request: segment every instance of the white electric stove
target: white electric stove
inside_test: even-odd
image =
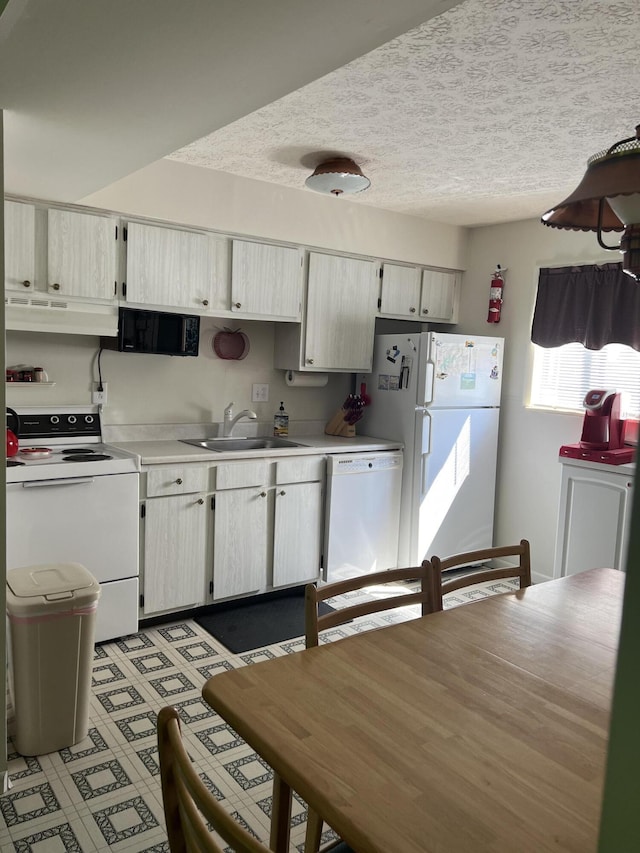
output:
[[[48,563],[77,562],[85,566],[99,581],[101,589],[96,621],[96,641],[108,640],[136,632],[138,628],[138,600],[139,458],[102,442],[100,414],[98,407],[60,406],[43,408],[19,408],[15,410],[20,420],[18,431],[19,453],[7,461],[7,568]]]

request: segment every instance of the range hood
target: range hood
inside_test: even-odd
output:
[[[117,333],[118,319],[118,306],[89,302],[75,301],[44,296],[5,295],[5,329],[13,330],[115,337]]]

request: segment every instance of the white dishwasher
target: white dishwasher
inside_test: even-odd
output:
[[[327,462],[327,493],[323,579],[329,583],[351,577],[396,567],[398,563],[398,544],[403,455],[400,451],[329,455]]]

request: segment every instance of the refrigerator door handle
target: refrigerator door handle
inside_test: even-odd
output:
[[[420,460],[420,489],[421,499],[424,499],[428,490],[428,462],[431,451],[431,417],[426,408],[422,407],[419,411],[423,414],[423,425],[421,433],[422,437]]]
[[[433,362],[427,361],[425,365],[426,369],[425,380],[425,398],[424,402],[428,403],[433,401],[434,380],[435,366]]]

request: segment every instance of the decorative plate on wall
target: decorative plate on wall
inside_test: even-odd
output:
[[[248,353],[250,348],[249,339],[240,329],[232,330],[226,328],[216,333],[213,338],[213,349],[216,355],[220,358],[230,360],[240,360],[245,358]]]

